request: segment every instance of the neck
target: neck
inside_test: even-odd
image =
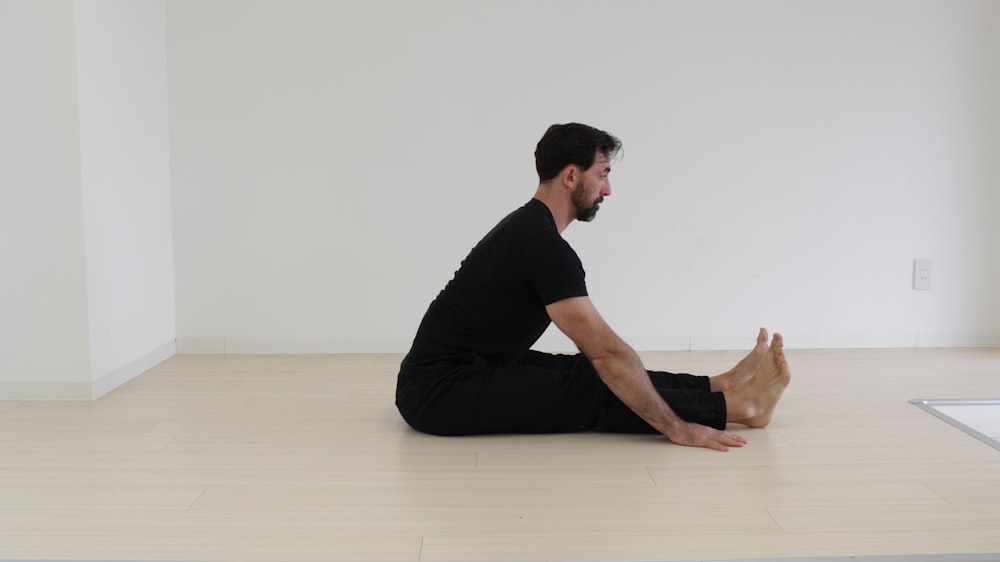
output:
[[[575,219],[575,211],[571,201],[566,197],[560,197],[553,185],[543,183],[539,185],[534,197],[546,205],[552,214],[556,224],[558,232],[562,233]]]

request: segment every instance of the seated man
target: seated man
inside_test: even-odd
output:
[[[581,260],[560,234],[573,220],[592,221],[604,197],[610,195],[609,166],[622,145],[610,134],[579,123],[550,126],[536,147],[535,156],[540,183],[532,200],[500,221],[471,251],[454,276],[429,306],[397,378],[396,404],[405,421],[419,431],[440,435],[566,432],[588,430],[612,432],[660,432],[676,444],[722,449],[746,444],[742,437],[724,431],[728,421],[758,428],[767,425],[790,376],[779,333],[768,343],[767,331],[760,329],[755,348],[730,371],[711,377],[646,371],[636,353],[610,329],[589,299]],[[551,355],[529,349],[553,321],[583,352],[576,355]]]

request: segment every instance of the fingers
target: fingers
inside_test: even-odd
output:
[[[725,434],[727,439],[726,438],[725,444],[729,446],[737,447],[741,447],[747,444],[746,439],[741,436],[730,434]]]
[[[722,433],[726,440],[726,444],[733,446],[742,446],[748,443],[747,442],[746,439],[740,435],[728,433]]]
[[[708,448],[724,452],[728,451],[730,447],[741,447],[746,444],[746,440],[739,436],[726,433],[720,433],[720,436],[716,439],[711,441],[705,445]]]
[[[706,445],[706,447],[715,450],[722,452],[728,452],[729,448],[724,445],[720,443],[713,442]]]
[[[741,447],[746,444],[746,440],[740,436],[732,434],[720,432],[716,439],[711,442],[710,447],[717,450],[724,451],[728,451],[728,447]]]
[[[746,443],[746,439],[739,435],[728,433],[705,426],[697,424],[687,424],[687,431],[681,434],[672,437],[668,435],[674,443],[681,445],[689,446],[702,447],[725,452],[731,447],[743,447]]]

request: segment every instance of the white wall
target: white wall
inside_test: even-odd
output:
[[[981,258],[983,263],[976,271],[977,285],[973,290],[982,296],[978,299],[976,294],[970,295],[970,299],[979,302],[981,306],[980,317],[991,318],[995,332],[1000,330],[1000,236],[1000,157],[1000,62],[1000,5],[993,1],[978,22],[977,37],[982,38],[982,46],[976,52],[974,58],[981,71],[973,82],[976,93],[971,104],[978,109],[979,120],[971,150],[977,177],[973,206],[975,210],[970,221],[974,229],[971,236],[974,248],[984,245],[988,248]]]
[[[744,347],[759,324],[780,330],[797,347],[1000,345],[999,229],[994,218],[1000,173],[995,163],[995,101],[983,92],[984,76],[997,76],[998,3],[893,0],[845,2],[462,2],[270,3],[169,1],[168,22],[179,350],[185,351],[404,351],[424,309],[474,243],[498,218],[530,197],[535,185],[531,152],[548,124],[579,119],[621,136],[626,154],[613,173],[614,192],[594,224],[574,225],[565,234],[584,259],[593,298],[614,327],[637,346],[645,349]],[[934,259],[934,288],[926,293],[911,290],[912,259]],[[566,341],[549,334],[544,343],[564,348]]]
[[[165,1],[89,0],[77,3],[76,19],[82,174],[92,379],[96,396],[105,393],[170,356],[175,352],[175,317],[166,60]]]
[[[1000,158],[1000,2],[970,1],[596,3],[590,2],[420,3],[65,1],[0,0],[0,398],[90,398],[111,389],[172,352],[175,333],[182,351],[404,351],[422,312],[471,246],[497,219],[529,197],[534,187],[531,153],[539,135],[549,123],[576,119],[603,127],[624,138],[627,153],[613,174],[615,192],[594,224],[572,226],[567,235],[586,262],[593,297],[618,331],[644,349],[743,347],[758,324],[782,329],[795,347],[1000,345]],[[911,259],[934,258],[934,290],[910,290]],[[566,341],[550,333],[544,344],[566,348]]]
[[[164,1],[37,2],[28,0],[0,1],[0,64],[4,77],[0,93],[0,386],[0,399],[88,399],[98,397],[173,353],[175,340],[166,89]]]
[[[759,324],[784,331],[791,347],[1000,345],[1000,229],[997,225],[996,99],[983,90],[996,77],[1000,10],[994,1],[953,1],[569,2],[267,2],[175,0],[167,3],[179,351],[403,351],[427,305],[481,234],[534,191],[532,148],[549,123],[579,120],[607,129],[624,140],[625,156],[612,175],[614,193],[593,224],[571,226],[566,235],[584,260],[593,298],[614,327],[640,349],[745,347]],[[934,259],[934,287],[929,293],[911,290],[913,258]],[[564,348],[567,342],[550,333],[543,343]]]
[[[71,2],[0,1],[0,69],[4,70],[0,93],[0,347],[0,399],[30,396],[78,397],[89,393],[89,352],[79,148],[73,9]]]

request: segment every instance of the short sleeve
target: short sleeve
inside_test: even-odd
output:
[[[530,289],[537,294],[545,306],[564,299],[588,295],[582,263],[576,253],[558,233],[552,232],[533,236],[524,247],[521,257],[522,273]]]

